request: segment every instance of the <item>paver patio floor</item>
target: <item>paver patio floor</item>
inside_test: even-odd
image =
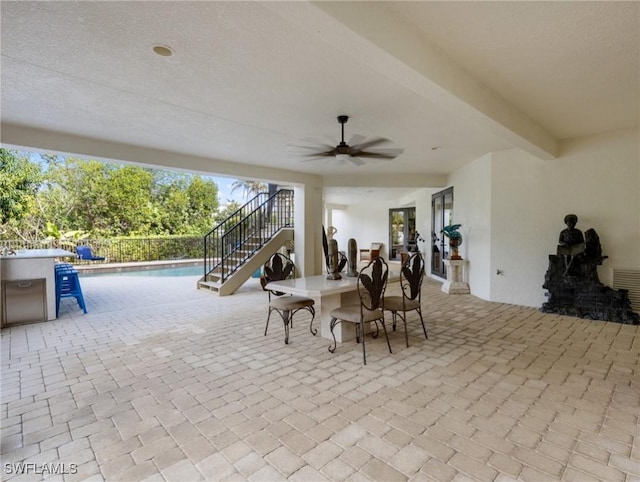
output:
[[[486,302],[469,295],[450,296],[441,292],[438,282],[425,282],[422,304],[430,340],[425,340],[415,314],[410,314],[410,348],[406,348],[402,328],[390,334],[393,354],[389,355],[384,338],[367,340],[368,365],[363,367],[361,347],[353,342],[339,344],[335,354],[328,353],[329,340],[309,335],[307,314],[297,317],[288,346],[283,343],[283,326],[274,318],[265,338],[266,295],[252,279],[235,295],[221,298],[195,288],[195,278],[96,277],[80,279],[89,312],[84,316],[72,300],[64,300],[58,321],[2,329],[2,402],[1,409],[3,480],[67,480],[179,481],[204,480],[296,481],[509,480],[640,481],[640,327],[543,314],[532,308]],[[68,474],[36,474],[57,467]]]

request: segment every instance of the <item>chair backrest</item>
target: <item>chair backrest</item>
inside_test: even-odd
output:
[[[278,296],[283,295],[284,293],[268,290],[265,286],[270,282],[275,281],[279,281],[294,277],[295,273],[295,266],[292,260],[286,256],[280,253],[274,253],[264,265],[264,272],[261,278],[261,283],[263,290],[271,291],[274,294]]]
[[[369,262],[369,264],[360,270],[357,284],[359,298],[360,296],[361,306],[369,310],[374,310],[381,307],[385,289],[386,289],[388,274],[388,265],[382,258],[378,257]]]
[[[401,271],[400,281],[403,294],[408,299],[413,300],[420,297],[421,287],[425,272],[425,264],[424,259],[419,252],[411,255],[403,265]]]
[[[89,259],[93,257],[93,255],[90,247],[88,246],[80,246],[80,245],[76,247],[76,251],[79,258],[82,259]]]

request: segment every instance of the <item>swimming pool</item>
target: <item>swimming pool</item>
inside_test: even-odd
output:
[[[160,277],[175,277],[198,276],[203,276],[203,266],[187,266],[185,267],[156,268],[152,269],[138,269],[130,271],[106,272],[99,273],[93,272],[87,272],[79,274],[81,277],[126,276]]]

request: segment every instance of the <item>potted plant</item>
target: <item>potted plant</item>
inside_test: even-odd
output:
[[[451,248],[451,254],[449,258],[451,260],[461,260],[462,258],[458,253],[458,247],[461,245],[463,240],[462,235],[458,230],[461,226],[461,224],[450,225],[443,228],[441,232],[449,239],[449,245]]]

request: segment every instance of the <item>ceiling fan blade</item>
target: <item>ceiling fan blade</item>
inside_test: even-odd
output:
[[[351,156],[349,159],[351,163],[358,167],[364,165],[365,163],[363,160],[356,157]]]
[[[326,159],[326,157],[314,156],[313,157],[309,156],[309,157],[303,159],[299,159],[299,162],[303,162],[321,161],[325,161]]]
[[[334,157],[335,155],[335,149],[330,149],[332,150],[316,152],[307,154],[300,154],[301,157]]]
[[[286,149],[287,151],[291,152],[295,152],[295,150],[311,150],[318,151],[324,149],[332,149],[335,147],[327,144],[320,144],[318,145],[311,146],[295,145],[288,145]]]
[[[356,155],[360,152],[364,150],[380,144],[391,142],[387,139],[383,138],[378,138],[356,145],[352,145],[351,151],[352,155]]]
[[[382,152],[362,152],[358,153],[358,157],[365,158],[390,159],[394,159],[404,152],[404,149],[387,149]]]

